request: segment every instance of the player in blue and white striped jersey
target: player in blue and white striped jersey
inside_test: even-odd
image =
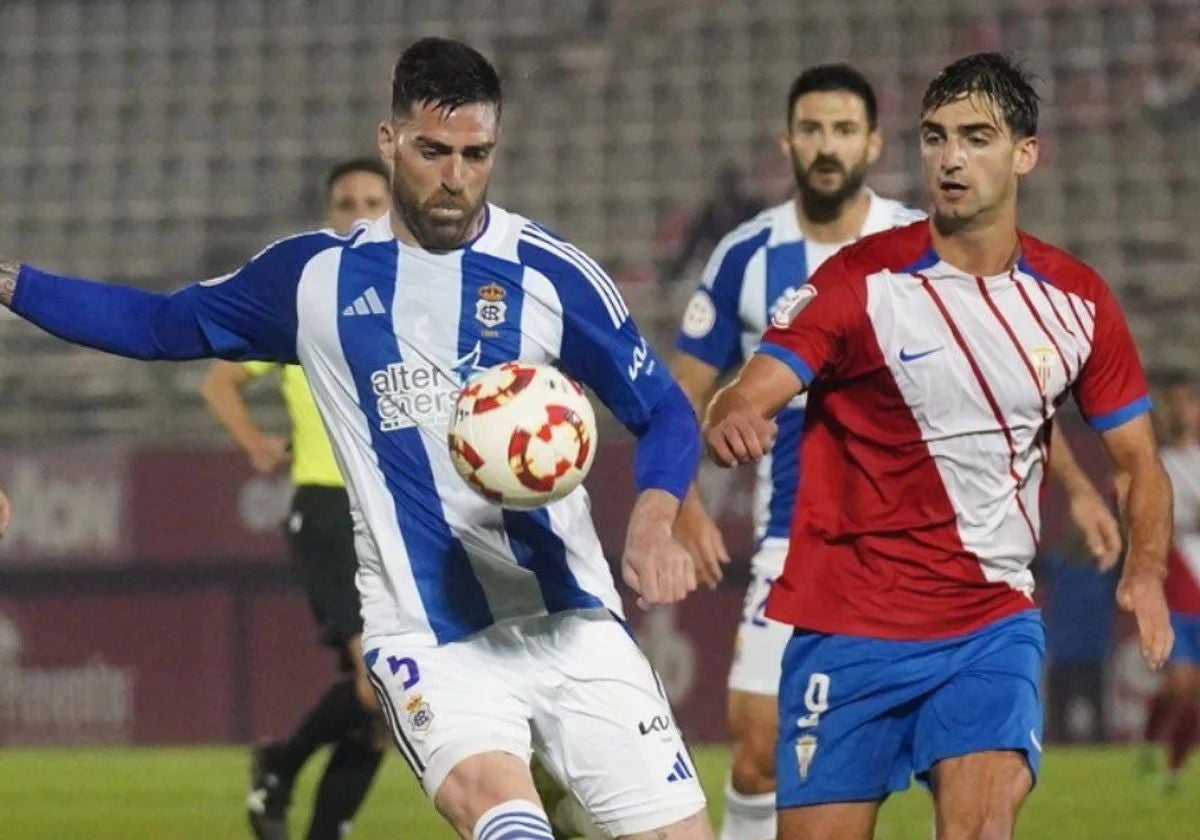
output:
[[[679,382],[697,407],[705,406],[720,375],[736,369],[752,355],[777,306],[804,283],[826,259],[857,238],[915,221],[924,215],[898,202],[877,195],[863,184],[869,166],[879,157],[883,140],[876,123],[876,99],[868,81],[847,65],[822,65],[806,69],[792,84],[787,101],[788,122],[779,141],[793,168],[798,189],[794,198],[760,213],[725,236],[714,251],[682,319],[673,369]],[[721,840],[762,840],[775,837],[774,758],[780,661],[792,627],[766,619],[763,613],[771,582],[782,572],[798,484],[798,456],[805,415],[803,394],[774,418],[779,430],[771,452],[759,462],[754,504],[757,547],[728,683],[730,724],[738,743],[726,792],[727,809]],[[700,563],[702,578],[716,579],[728,555],[718,530],[692,493],[676,530]]]
[[[697,422],[688,401],[638,332],[614,284],[592,259],[544,227],[486,202],[501,109],[500,82],[489,62],[464,43],[424,38],[402,54],[393,76],[393,116],[378,127],[381,153],[391,171],[395,211],[342,237],[325,230],[278,241],[232,274],[166,296],[56,276],[26,266],[0,265],[0,303],[66,339],[131,357],[261,359],[302,363],[350,490],[355,525],[367,664],[399,748],[438,808],[464,838],[551,838],[527,765],[531,749],[581,800],[607,834],[620,837],[710,838],[702,790],[658,679],[619,620],[620,602],[592,523],[583,488],[543,510],[507,511],[478,499],[456,475],[445,438],[455,396],[472,373],[512,359],[557,365],[586,384],[639,439],[634,472],[640,493],[629,526],[622,571],[646,604],[676,602],[697,585],[691,560],[670,530],[699,458]]]

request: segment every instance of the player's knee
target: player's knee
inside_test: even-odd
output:
[[[997,814],[984,823],[978,835],[978,840],[1012,840],[1015,826],[1015,815],[1009,814]]]
[[[1017,807],[993,803],[954,814],[945,815],[937,833],[937,840],[1011,840],[1015,826]]]
[[[484,815],[494,811],[502,805],[521,802],[545,816],[526,763],[513,755],[500,752],[488,752],[471,756],[457,763],[438,788],[433,798],[436,809],[450,821],[462,837],[470,837]]]

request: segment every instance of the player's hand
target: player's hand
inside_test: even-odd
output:
[[[1113,568],[1119,559],[1122,543],[1118,522],[1100,495],[1090,490],[1072,495],[1070,502],[1070,516],[1083,536],[1089,552],[1096,562],[1099,571],[1106,572]]]
[[[267,475],[275,473],[282,467],[289,463],[291,457],[287,438],[269,435],[263,435],[246,447],[247,457],[255,471],[261,474]]]
[[[706,442],[709,456],[718,466],[729,467],[759,461],[770,449],[777,432],[777,423],[747,410],[735,410],[728,413],[718,422],[710,426],[706,432]]]
[[[691,556],[694,564],[698,583],[713,589],[723,578],[723,566],[731,561],[721,532],[714,520],[708,515],[694,490],[682,504],[673,531],[675,539],[681,543]]]
[[[6,496],[0,491],[0,539],[2,539],[9,523],[11,518],[11,506]]]
[[[690,554],[672,535],[672,525],[679,510],[679,503],[670,493],[652,488],[641,493],[631,516],[622,564],[622,575],[626,583],[639,594],[638,604],[643,610],[656,605],[677,603],[697,588],[696,570]]]
[[[1140,650],[1150,667],[1155,670],[1161,668],[1167,659],[1173,646],[1174,634],[1170,624],[1163,582],[1158,576],[1148,574],[1128,573],[1122,576],[1116,595],[1119,606],[1135,616],[1140,639]]]

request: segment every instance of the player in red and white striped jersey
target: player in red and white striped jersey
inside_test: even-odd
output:
[[[1151,702],[1144,737],[1147,745],[1162,741],[1167,749],[1165,784],[1168,789],[1175,787],[1188,755],[1194,744],[1200,719],[1200,397],[1190,384],[1176,384],[1167,389],[1164,409],[1165,435],[1171,443],[1162,450],[1162,459],[1174,488],[1174,537],[1168,560],[1166,591],[1176,641],[1160,689]],[[1151,769],[1154,763],[1152,753],[1144,757],[1144,764]]]
[[[1037,164],[1037,97],[1021,70],[999,54],[979,54],[953,63],[931,82],[922,101],[921,151],[932,219],[867,237],[832,258],[778,310],[758,352],[709,407],[706,437],[712,457],[724,466],[755,461],[766,451],[776,430],[771,417],[800,391],[810,392],[800,483],[784,573],[771,590],[767,615],[797,628],[783,656],[777,758],[778,836],[784,840],[864,840],[872,836],[879,803],[915,775],[933,789],[939,838],[1008,837],[1039,769],[1042,725],[1039,683],[1046,642],[1029,569],[1040,538],[1039,496],[1047,471],[1053,414],[1071,393],[1105,445],[1128,492],[1130,547],[1117,599],[1137,617],[1144,655],[1154,668],[1165,662],[1173,641],[1163,588],[1170,521],[1170,486],[1155,449],[1144,376],[1130,332],[1111,292],[1092,268],[1017,229],[1017,185]]]

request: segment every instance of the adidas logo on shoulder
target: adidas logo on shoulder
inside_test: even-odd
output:
[[[364,293],[360,295],[349,305],[344,308],[341,314],[346,317],[350,317],[373,314],[385,314],[385,309],[377,292],[374,287],[369,287]]]

